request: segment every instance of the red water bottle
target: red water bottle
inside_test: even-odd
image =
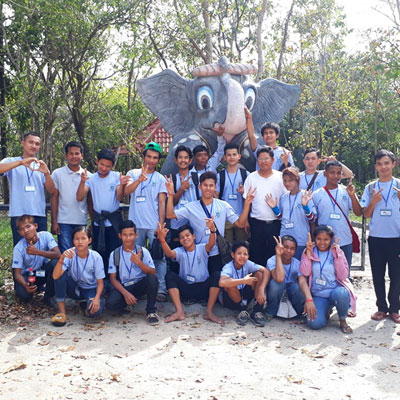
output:
[[[28,278],[28,282],[29,286],[35,286],[36,284],[36,277],[32,267],[30,269],[29,267]]]

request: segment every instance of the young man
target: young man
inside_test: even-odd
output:
[[[109,294],[107,300],[107,308],[118,311],[122,314],[127,306],[131,306],[137,303],[137,297],[147,295],[147,303],[146,308],[147,320],[150,325],[156,325],[160,322],[156,312],[156,299],[158,288],[158,280],[156,274],[156,270],[151,256],[149,252],[146,248],[135,245],[135,241],[138,237],[135,224],[131,220],[127,220],[121,223],[119,237],[122,242],[122,246],[115,249],[110,255],[108,272],[113,289]]]
[[[271,168],[274,162],[274,153],[271,147],[267,146],[263,146],[257,150],[257,158],[260,169],[251,173],[247,178],[244,185],[244,197],[246,199],[251,187],[257,189],[251,211],[249,220],[251,237],[250,250],[251,259],[257,264],[262,265],[266,265],[266,261],[275,254],[275,243],[274,236],[279,236],[281,226],[281,222],[276,216],[265,200],[266,196],[269,195],[279,199],[282,194],[286,192],[282,179],[282,173]]]
[[[72,232],[79,226],[86,226],[88,210],[87,207],[87,196],[84,197],[83,201],[78,202],[76,198],[76,193],[81,181],[81,175],[85,172],[80,164],[83,159],[83,148],[80,143],[73,141],[65,144],[65,156],[67,165],[53,171],[52,176],[55,186],[54,194],[51,197],[51,233],[58,236],[59,249],[62,253],[67,249],[73,247],[72,238]],[[89,178],[92,174],[87,171]]]
[[[229,203],[232,207],[237,215],[241,214],[243,210],[243,197],[242,197],[244,190],[243,185],[246,178],[249,173],[243,168],[239,168],[239,163],[242,155],[239,152],[239,146],[235,144],[227,144],[224,149],[224,153],[227,164],[227,168],[219,172],[218,176],[216,192],[216,197]],[[232,244],[237,241],[247,241],[248,235],[245,229],[236,227],[227,220],[225,228],[225,236],[230,243]]]
[[[52,273],[57,261],[61,254],[56,242],[50,233],[46,231],[37,232],[38,225],[35,221],[33,216],[27,215],[22,215],[15,220],[18,231],[22,238],[13,249],[13,259],[12,266],[14,273],[14,277],[15,293],[18,298],[25,302],[29,301],[32,297],[34,293],[44,285],[46,286],[43,301],[48,305],[52,305],[51,300],[54,295],[54,283]],[[28,275],[32,269],[36,282],[32,286],[28,281]]]
[[[107,276],[109,255],[114,249],[120,245],[120,241],[118,237],[119,226],[122,221],[122,216],[119,207],[124,194],[124,188],[127,183],[129,178],[116,171],[112,171],[115,161],[115,156],[113,151],[109,149],[103,149],[97,153],[97,162],[98,172],[89,177],[86,168],[82,174],[76,195],[77,202],[83,202],[90,191],[93,202],[94,213],[93,234],[93,241],[92,248],[98,252],[102,257],[106,276]]]
[[[214,224],[220,235],[224,236],[225,224],[227,220],[236,226],[241,227],[245,226],[251,203],[253,199],[255,190],[249,190],[248,197],[244,203],[242,215],[238,216],[230,205],[224,201],[214,198],[217,178],[215,173],[209,171],[201,174],[199,187],[202,194],[201,200],[188,203],[178,210],[174,210],[173,201],[174,191],[172,179],[168,179],[166,184],[168,192],[167,211],[167,218],[180,220],[182,218],[189,219],[195,234],[195,238],[196,244],[203,243],[208,243],[209,237],[212,232],[206,225],[206,218],[214,218]],[[209,254],[208,265],[210,275],[215,271],[221,271],[222,264],[217,245],[214,245]]]
[[[371,218],[370,225],[370,232],[368,240],[369,252],[374,288],[377,300],[378,311],[371,315],[372,320],[381,321],[388,316],[396,323],[400,323],[399,309],[400,283],[400,201],[400,180],[393,177],[393,170],[396,165],[396,158],[392,152],[385,150],[379,150],[375,156],[375,167],[378,172],[379,179],[367,185],[362,196],[361,203],[366,218]],[[385,285],[386,264],[388,264],[390,283],[387,301]]]
[[[266,145],[272,148],[274,155],[274,160],[272,168],[276,170],[281,171],[287,167],[295,165],[290,151],[280,146],[278,146],[277,141],[280,135],[280,128],[279,124],[272,122],[265,122],[261,128],[261,135]],[[250,111],[246,108],[245,109],[247,128],[250,145],[256,159],[256,169],[257,171],[260,167],[257,160],[257,153],[261,146],[258,142],[257,139],[252,121],[252,116]]]
[[[159,225],[159,236],[165,255],[177,261],[179,265],[179,274],[169,270],[166,276],[167,287],[170,296],[175,307],[175,312],[166,318],[164,322],[168,323],[177,320],[185,320],[185,315],[182,305],[181,300],[194,300],[199,301],[208,299],[207,304],[207,308],[203,318],[220,324],[224,322],[213,313],[213,308],[217,300],[220,290],[218,283],[220,274],[217,271],[210,275],[208,271],[208,255],[215,243],[216,237],[212,218],[205,218],[207,227],[211,232],[207,244],[201,243],[196,245],[194,231],[190,226],[186,225],[179,228],[179,239],[182,246],[172,250],[164,240],[168,231],[164,226]]]
[[[343,251],[349,266],[350,271],[352,256],[352,236],[350,228],[346,220],[345,216],[349,219],[350,210],[352,210],[356,216],[362,216],[362,209],[357,196],[356,191],[351,178],[348,186],[346,187],[339,183],[342,178],[342,164],[335,159],[326,163],[324,175],[326,178],[326,185],[313,193],[313,199],[318,218],[318,225],[328,225],[333,228],[335,235],[340,241],[340,247]],[[339,209],[335,202],[340,206],[344,213]],[[332,197],[328,195],[327,190],[329,191]]]
[[[165,220],[165,212],[166,194],[165,179],[156,169],[162,154],[162,150],[160,145],[154,142],[150,142],[145,147],[143,154],[143,167],[140,169],[133,169],[127,173],[129,180],[125,190],[125,195],[130,195],[129,219],[133,221],[136,227],[138,236],[135,244],[144,247],[148,238],[151,247],[155,237],[155,233],[159,222],[163,224]],[[157,276],[159,281],[159,292],[157,296],[157,301],[166,301],[166,297],[167,291],[165,281],[167,266],[165,257],[159,260],[154,260],[157,272]]]
[[[8,179],[10,187],[10,204],[9,215],[11,218],[11,227],[13,235],[13,244],[16,245],[21,238],[16,225],[17,218],[25,214],[33,216],[38,226],[38,231],[47,231],[47,226],[45,188],[50,195],[54,192],[54,183],[50,175],[50,171],[44,161],[37,160],[36,156],[40,149],[40,135],[36,132],[28,132],[24,136],[21,142],[22,150],[22,156],[18,157],[10,157],[3,159],[0,163],[0,174],[5,174]]]
[[[320,151],[314,148],[309,148],[305,150],[303,158],[303,162],[305,166],[306,170],[300,173],[300,189],[307,190],[310,185],[309,190],[314,191],[325,186],[326,184],[326,179],[324,175],[324,171],[317,170],[317,169],[321,162],[325,161],[328,162],[337,159],[333,156],[326,157],[320,158]],[[342,163],[342,179],[350,178],[354,175],[351,170]]]

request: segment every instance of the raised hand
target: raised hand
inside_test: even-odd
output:
[[[181,187],[184,189],[182,190],[186,190],[190,188],[192,176],[190,174],[189,177],[186,179],[181,179]]]
[[[239,185],[237,189],[237,192],[242,195],[244,194],[244,187],[242,183],[239,183]]]
[[[244,108],[245,116],[246,120],[252,120],[252,114],[248,108],[246,107]]]
[[[36,157],[30,157],[26,158],[23,158],[21,161],[21,165],[22,165],[34,171],[37,170],[37,166],[38,160]],[[32,163],[33,165],[33,166],[31,165]]]
[[[51,173],[50,172],[46,164],[43,160],[40,160],[36,163],[38,163],[38,168],[35,167],[34,170],[36,170],[44,174],[49,173]]]
[[[289,164],[289,158],[291,154],[291,152],[286,150],[286,149],[283,148],[283,152],[280,156],[280,158],[285,166],[288,166]]]
[[[355,186],[353,184],[353,177],[351,177],[348,185],[346,188],[346,189],[348,193],[350,197],[351,195],[351,197],[355,195],[356,191]]]
[[[75,247],[68,249],[63,252],[62,257],[63,255],[65,259],[66,258],[72,259],[75,255]]]
[[[309,231],[306,245],[306,253],[309,258],[311,258],[313,254],[313,250],[315,243],[312,241],[311,234]]]
[[[265,201],[269,207],[270,206],[272,208],[276,207],[278,204],[278,198],[274,198],[271,193],[265,196]]]
[[[338,249],[339,247],[338,242],[339,244],[340,239],[337,237],[336,237],[333,244],[331,245],[331,249]]]
[[[211,230],[209,231],[214,231],[215,229],[214,219],[213,217],[211,218],[205,218],[207,228]]]
[[[275,236],[273,236],[276,243],[275,252],[277,256],[282,256],[282,255],[284,251],[284,247],[282,243],[282,240],[280,236],[278,236],[278,238]]]
[[[157,232],[158,230],[158,238],[161,242],[161,240],[165,240],[167,234],[169,230],[165,227],[166,225],[166,223],[161,224],[159,223],[158,222],[158,227]]]
[[[383,198],[382,194],[383,188],[380,189],[376,192],[374,188],[373,188],[372,192],[372,196],[371,201],[374,205],[375,204],[379,203],[382,199]]]
[[[174,196],[175,192],[174,189],[174,185],[171,173],[170,176],[171,177],[164,176],[166,180],[165,185],[168,192],[168,196]]]
[[[120,183],[123,187],[124,186],[129,182],[130,177],[125,175],[123,175],[120,171]]]
[[[144,165],[142,168],[142,172],[138,179],[138,181],[142,183],[143,182],[147,180],[147,174],[146,176],[148,169],[148,165]]]
[[[87,169],[85,168],[81,175],[81,182],[85,183],[85,182],[89,180],[89,175],[88,177]]]
[[[142,250],[141,248],[137,254],[132,250],[131,253],[130,261],[135,264],[138,265],[138,263],[140,263],[142,255]]]
[[[312,192],[311,190],[306,190],[303,194],[302,196],[301,203],[304,206],[306,206],[312,198],[313,197]]]
[[[255,197],[255,193],[257,188],[254,188],[253,191],[251,186],[250,185],[245,201],[246,204],[251,204]]]

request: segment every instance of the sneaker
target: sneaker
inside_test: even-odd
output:
[[[236,320],[237,324],[241,325],[242,326],[246,325],[250,318],[250,316],[248,312],[244,310],[237,315]]]
[[[250,316],[251,321],[253,322],[255,326],[260,327],[264,327],[266,322],[262,313],[260,312],[253,312]]]
[[[160,324],[159,323],[159,318],[157,314],[155,313],[151,313],[146,316],[148,324],[152,326]]]

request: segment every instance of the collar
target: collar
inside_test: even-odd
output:
[[[68,174],[79,174],[79,175],[83,172],[83,168],[80,166],[78,171],[76,172],[71,170],[67,164],[65,167],[66,169]]]

